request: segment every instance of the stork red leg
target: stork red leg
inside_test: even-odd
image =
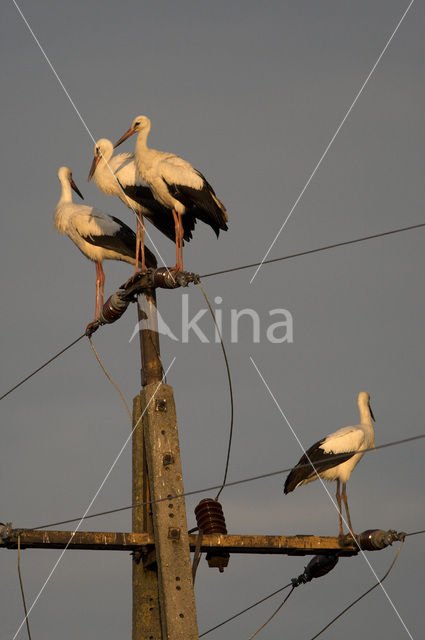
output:
[[[99,269],[100,289],[100,304],[102,309],[103,309],[104,299],[104,292],[105,274],[103,270],[102,264],[100,261],[99,265]]]
[[[350,532],[353,537],[354,537],[353,529],[352,527],[350,515],[348,507],[348,503],[346,491],[346,483],[342,483],[342,498],[344,502],[345,509]]]
[[[98,318],[99,310],[99,296],[100,284],[99,263],[97,262],[95,263],[96,269],[96,300],[95,305],[96,303],[95,310],[95,320],[99,319]]]
[[[179,234],[179,239],[180,253],[179,257],[180,267],[181,271],[183,271],[183,234],[184,236],[182,221],[182,215],[179,211],[178,214]]]
[[[341,480],[337,479],[337,486],[336,497],[338,506],[339,520],[339,535],[341,536],[345,535],[343,534],[342,513],[341,495],[340,492],[340,481]]]
[[[175,227],[175,232],[176,254],[176,264],[175,268],[174,268],[176,272],[181,270],[180,265],[180,255],[179,251],[180,239],[179,241],[180,235],[180,227],[178,215],[174,209],[172,211]]]
[[[145,256],[145,246],[144,242],[145,232],[145,225],[144,220],[142,215],[141,217],[141,239],[140,243],[141,247],[142,263],[142,268],[141,266],[142,271],[146,271]]]
[[[137,273],[139,269],[139,256],[140,248],[141,232],[139,216],[137,216],[137,220],[136,241],[136,246],[135,267],[135,273]]]

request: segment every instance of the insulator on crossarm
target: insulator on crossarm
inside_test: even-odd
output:
[[[210,498],[206,498],[199,503],[195,509],[195,514],[199,531],[203,534],[227,534],[227,530],[224,515],[221,504],[217,501]],[[224,572],[224,568],[228,566],[230,554],[226,552],[215,551],[207,553],[206,557],[209,567],[213,567],[218,568],[220,572]]]
[[[370,530],[367,530],[356,536],[358,544],[362,550],[381,550],[388,546],[392,545],[393,542],[403,540],[405,536],[404,532],[399,533],[393,530],[386,531],[377,529]]]
[[[196,283],[200,280],[198,275],[190,272],[172,272],[166,267],[161,267],[152,271],[151,277],[154,287],[157,287],[169,289],[173,289],[179,287],[187,287],[189,283]]]
[[[296,587],[300,585],[309,582],[314,578],[318,578],[323,576],[330,572],[336,565],[338,561],[338,555],[317,555],[313,557],[305,568],[303,574],[291,580],[293,586]]]

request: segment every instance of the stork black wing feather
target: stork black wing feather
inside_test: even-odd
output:
[[[131,185],[125,186],[121,185],[125,194],[130,198],[146,208],[151,213],[144,215],[158,230],[174,242],[175,240],[175,228],[174,219],[171,211],[156,200],[153,195],[149,187]],[[182,216],[182,221],[184,233],[184,240],[189,241],[193,238],[192,233],[196,223],[195,217],[189,213]]]
[[[292,469],[286,479],[284,487],[284,493],[286,494],[294,490],[301,481],[309,479],[316,475],[313,465],[318,473],[322,472],[339,465],[352,457],[357,452],[333,453],[327,453],[319,447],[325,442],[325,438],[311,446],[307,451],[300,459],[296,466]]]
[[[136,253],[136,234],[124,222],[113,216],[109,217],[120,226],[118,233],[107,235],[81,235],[87,243],[114,251],[121,254],[135,259]],[[157,262],[153,253],[145,246],[146,267],[151,268],[157,268]]]
[[[209,184],[201,173],[197,172],[203,181],[202,189],[198,189],[185,185],[170,183],[163,179],[167,187],[170,194],[185,206],[187,211],[182,217],[183,220],[188,213],[212,227],[218,238],[220,230],[227,230],[227,216],[225,208],[215,195],[213,188]]]

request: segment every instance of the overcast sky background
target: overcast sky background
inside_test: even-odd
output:
[[[212,231],[199,222],[194,239],[185,249],[185,268],[202,274],[262,258],[406,8],[406,0],[173,2],[21,0],[20,6],[95,138],[108,137],[115,141],[139,113],[152,117],[151,146],[183,155],[207,176],[230,213],[229,231],[216,240]],[[368,390],[376,417],[376,444],[423,433],[424,230],[417,230],[264,267],[250,286],[250,270],[204,280],[210,299],[220,296],[236,401],[235,431],[229,478],[235,480],[296,464],[302,452],[249,360],[252,355],[305,447],[339,427],[358,423],[357,392]],[[2,286],[2,387],[4,391],[82,333],[93,313],[96,271],[67,238],[53,229],[53,212],[60,195],[57,167],[67,164],[86,199],[134,226],[133,214],[116,199],[104,197],[87,178],[93,151],[92,141],[11,1],[3,3],[0,33],[2,80],[1,156],[2,208],[1,260]],[[424,221],[424,6],[417,1],[412,8],[272,250],[273,257]],[[83,514],[130,430],[124,409],[84,340],[2,402],[1,521],[29,527]],[[129,638],[131,634],[131,559],[126,552],[67,552],[30,616],[33,638]],[[218,483],[222,479],[229,426],[229,397],[223,358],[218,344],[202,344],[193,336],[188,344],[161,339],[164,366],[176,358],[168,378],[175,392],[186,491]],[[355,531],[376,528],[412,531],[424,528],[423,479],[423,440],[367,455],[352,476],[347,492]],[[336,535],[338,515],[319,482],[283,497],[284,475],[226,489],[221,496],[229,533]],[[300,575],[309,558],[233,556],[223,575],[201,563],[195,585],[200,633]],[[342,559],[331,574],[299,589],[259,638],[309,638],[375,580],[363,557]],[[424,608],[418,606],[423,588],[423,537],[409,537],[385,587],[413,637],[421,637]],[[137,318],[133,307],[117,324],[101,329],[93,338],[106,366],[130,402],[139,389],[139,346],[129,340]],[[409,637],[381,589],[377,589],[326,632],[325,638],[384,637],[391,640]],[[12,639],[23,617],[14,550],[1,552],[0,637]],[[130,451],[125,450],[93,508],[94,512],[131,503]],[[31,605],[60,552],[28,550],[21,555],[27,603]],[[281,601],[277,597],[208,636],[217,640],[248,638]],[[176,335],[180,335],[182,295],[188,294],[191,313],[205,307],[199,290],[159,291],[159,310]],[[294,344],[271,345],[264,339],[271,309],[286,308],[294,318]],[[261,343],[253,344],[250,320],[241,321],[239,344],[230,344],[230,310],[250,307],[261,313]],[[130,531],[131,512],[90,520],[82,529]],[[107,296],[131,274],[128,264],[105,263]],[[381,577],[396,552],[393,548],[366,556]],[[168,264],[173,264],[174,246],[150,227],[149,232]],[[193,509],[205,494],[187,500],[189,527],[195,524]],[[206,316],[199,325],[212,337],[212,322]],[[134,137],[121,150],[133,150]]]

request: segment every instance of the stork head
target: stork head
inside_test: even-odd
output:
[[[60,167],[57,174],[59,179],[62,185],[65,181],[70,183],[72,189],[76,192],[81,199],[84,199],[81,193],[73,180],[71,171],[68,167],[62,166],[64,167]]]
[[[370,413],[372,419],[375,421],[375,419],[371,406],[370,401],[370,397],[369,393],[365,392],[360,392],[358,396],[358,403],[359,409],[367,407]]]
[[[149,133],[151,125],[150,119],[144,115],[140,115],[135,118],[132,123],[129,129],[123,134],[119,140],[115,143],[114,148],[118,146],[128,138],[135,133],[138,133],[142,131]]]
[[[113,152],[113,145],[111,141],[107,139],[103,138],[98,140],[95,144],[94,149],[94,155],[92,163],[90,169],[88,177],[89,182],[93,176],[99,161],[103,158],[107,163],[112,156]]]

